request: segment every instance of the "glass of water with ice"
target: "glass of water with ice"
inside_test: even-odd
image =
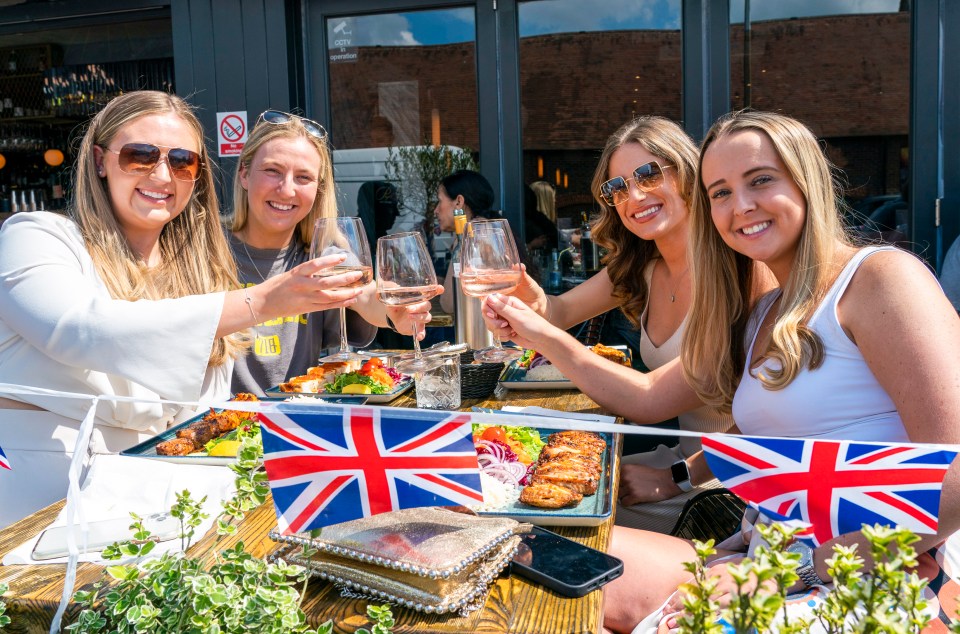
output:
[[[443,356],[443,362],[435,366],[415,374],[415,383],[417,403],[417,408],[448,410],[454,410],[459,408],[461,403],[461,389],[459,361],[459,354],[452,354]]]

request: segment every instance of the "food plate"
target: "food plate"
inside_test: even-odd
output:
[[[265,394],[269,397],[274,398],[284,398],[297,395],[320,398],[326,400],[330,400],[334,398],[354,398],[358,397],[366,399],[365,403],[376,404],[381,404],[390,402],[408,390],[413,386],[414,382],[413,378],[409,377],[399,382],[391,391],[381,394],[359,395],[352,395],[332,394],[324,392],[316,393],[294,393],[282,392],[278,385],[265,390]],[[335,401],[342,403],[348,403],[345,401]],[[353,400],[349,402],[353,405]]]
[[[597,433],[605,440],[607,447],[603,455],[601,475],[596,493],[591,496],[585,496],[577,506],[559,509],[542,509],[514,501],[497,510],[476,511],[480,516],[508,517],[519,521],[541,526],[598,526],[610,517],[614,504],[613,495],[614,491],[613,478],[618,471],[617,459],[622,436],[619,434]],[[544,439],[556,430],[536,428]]]
[[[157,435],[141,443],[120,452],[120,455],[156,459],[162,461],[184,464],[225,465],[235,462],[235,458],[227,456],[187,455],[174,456],[157,454],[156,447],[159,443],[175,438],[178,431],[202,419],[207,413],[200,414]],[[366,402],[367,396],[363,395],[328,395],[323,397],[324,403],[350,405],[360,405]],[[281,401],[285,398],[266,398],[260,400],[269,401]]]
[[[513,360],[506,367],[499,380],[502,386],[509,389],[546,390],[578,389],[570,379],[554,380],[526,380],[527,369],[517,366],[517,360]],[[632,360],[631,350],[625,345],[608,346],[623,351],[626,355],[628,360]]]

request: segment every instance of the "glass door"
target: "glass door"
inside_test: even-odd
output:
[[[481,146],[479,133],[476,26],[475,8],[459,6],[370,13],[358,13],[356,3],[348,7],[354,11],[330,13],[328,3],[322,3],[317,15],[310,14],[311,34],[308,58],[315,71],[323,69],[324,85],[314,87],[314,102],[324,110],[323,121],[329,128],[340,211],[363,217],[372,245],[380,235],[423,228],[440,269],[445,262],[453,234],[441,232],[433,216],[439,179],[458,168],[478,169]]]

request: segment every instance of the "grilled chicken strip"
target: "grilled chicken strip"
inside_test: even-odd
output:
[[[537,507],[554,509],[577,505],[582,499],[582,495],[566,487],[547,483],[539,483],[526,486],[522,491],[519,498],[521,502]]]

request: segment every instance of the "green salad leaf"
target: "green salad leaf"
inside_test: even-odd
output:
[[[338,376],[333,383],[329,383],[324,386],[327,393],[341,393],[343,389],[346,385],[357,384],[363,384],[368,386],[373,394],[383,394],[389,391],[388,387],[372,378],[361,374],[357,372],[350,372]]]
[[[537,353],[534,349],[525,349],[521,356],[517,361],[517,366],[521,368],[528,368]]]
[[[543,447],[546,443],[541,437],[538,430],[528,427],[516,427],[504,425],[482,424],[473,424],[473,431],[474,435],[480,435],[486,428],[497,426],[502,427],[508,436],[521,444],[524,450],[533,460],[537,460]]]
[[[216,445],[229,440],[243,440],[244,437],[254,437],[260,443],[260,426],[258,421],[251,419],[246,421],[236,428],[218,437],[212,439],[204,446],[204,450],[209,453]]]

